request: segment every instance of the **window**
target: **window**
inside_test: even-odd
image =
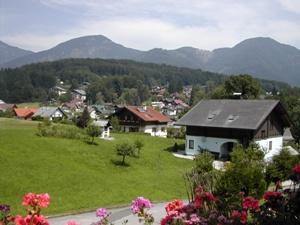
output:
[[[194,149],[194,140],[189,140],[189,149]]]
[[[272,150],[272,141],[269,141],[269,150]]]
[[[153,127],[152,130],[153,133],[156,133],[157,131],[156,127]]]
[[[165,132],[165,127],[161,127],[161,131],[164,132]]]

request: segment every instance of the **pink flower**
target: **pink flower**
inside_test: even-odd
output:
[[[105,218],[109,216],[109,214],[105,208],[99,208],[98,210],[97,208],[96,215],[96,216],[101,218]]]
[[[150,209],[152,206],[152,204],[150,200],[143,197],[137,197],[133,202],[132,200],[131,209],[132,213],[134,214],[138,213],[142,211],[146,208]]]
[[[265,192],[263,196],[264,199],[267,200],[274,199],[278,198],[282,196],[282,193],[281,192],[277,192],[267,191],[269,192]]]
[[[29,193],[23,197],[23,201],[22,205],[27,206],[27,205],[34,206],[38,206],[42,208],[47,208],[50,202],[50,197],[47,193],[43,194],[39,194]]]
[[[71,220],[72,221],[68,221],[66,225],[80,225],[80,224],[76,222]]]
[[[300,164],[296,165],[295,165],[293,169],[293,171],[296,175],[300,175]]]

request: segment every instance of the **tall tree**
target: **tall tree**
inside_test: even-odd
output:
[[[241,74],[243,75],[231,76],[227,79],[225,81],[224,85],[226,93],[230,96],[233,96],[233,92],[237,92],[241,93],[241,98],[244,99],[250,99],[257,98],[259,95],[260,89],[260,85],[258,81],[251,76],[246,74]]]
[[[89,108],[85,107],[83,112],[79,118],[77,122],[77,126],[83,128],[87,127],[91,118],[90,117],[88,110],[88,109]]]

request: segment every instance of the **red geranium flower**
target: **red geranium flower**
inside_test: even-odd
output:
[[[243,202],[242,205],[243,209],[247,210],[250,209],[256,210],[259,209],[259,201],[256,199],[250,196],[243,198]]]
[[[295,165],[293,169],[293,171],[296,175],[300,175],[300,164],[296,165]]]
[[[166,211],[168,215],[172,214],[176,214],[180,211],[181,211],[184,206],[184,202],[181,200],[176,199],[174,200],[173,201],[168,203],[165,208]]]
[[[274,199],[278,198],[282,196],[282,193],[280,192],[267,191],[269,192],[265,192],[263,196],[264,199],[267,200]]]

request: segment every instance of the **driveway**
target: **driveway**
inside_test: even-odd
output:
[[[52,225],[66,225],[68,221],[72,220],[82,225],[89,225],[99,220],[98,219],[95,215],[95,212],[87,212],[89,213],[85,213],[65,216],[57,217],[52,217],[48,218],[49,223]],[[108,211],[112,213],[110,217],[110,221],[115,225],[122,225],[123,220],[128,220],[128,221],[127,225],[141,225],[138,221],[138,220],[137,216],[131,214],[130,207],[129,205],[128,207],[120,208],[109,209]],[[162,218],[165,214],[165,210],[164,208],[166,204],[167,203],[158,203],[153,206],[150,211],[154,217],[155,219],[154,225],[159,225]]]

